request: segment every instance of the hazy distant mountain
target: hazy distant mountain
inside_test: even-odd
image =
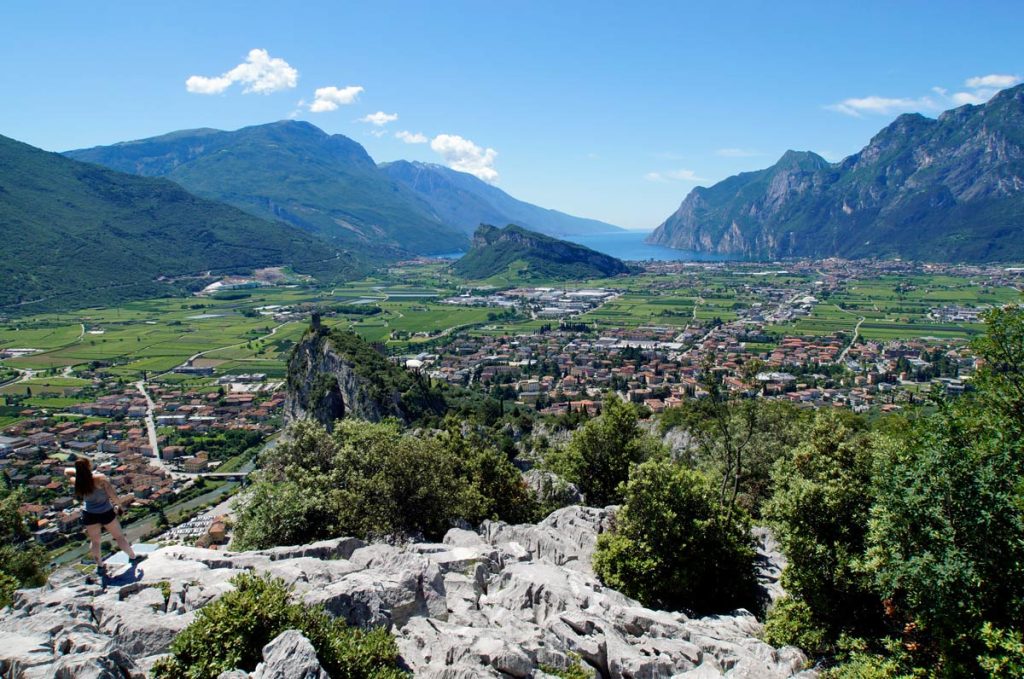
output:
[[[655,230],[647,242],[678,248],[764,258],[797,256],[896,257],[938,261],[1018,261],[1024,259],[1024,85],[1002,91],[984,105],[958,107],[932,119],[916,114],[902,115],[876,135],[863,150],[833,165],[813,153],[788,151],[773,167],[733,176],[711,187],[694,188],[677,211]]]
[[[170,181],[124,174],[49,152],[0,136],[0,289],[0,303],[5,313],[16,310],[12,305],[39,299],[24,309],[70,308],[181,291],[181,286],[156,280],[213,270],[217,273],[241,272],[272,265],[291,265],[300,271],[332,277],[361,270],[359,260],[336,250],[323,240],[283,223],[263,220],[233,207],[196,197]]]
[[[502,228],[481,224],[473,235],[471,250],[453,264],[453,272],[466,278],[480,280],[515,269],[516,278],[527,279],[560,280],[579,280],[606,277],[629,272],[628,268],[622,261],[586,247],[512,225]]]
[[[426,201],[441,220],[471,233],[482,223],[491,224],[512,223],[550,235],[578,235],[621,231],[620,227],[596,220],[581,218],[521,201],[472,175],[435,164],[405,161],[382,163],[381,168],[388,176],[415,191]]]
[[[329,135],[311,124],[298,121],[283,121],[229,132],[207,129],[180,131],[158,137],[68,152],[69,157],[140,175],[168,177],[195,194],[234,205],[258,216],[286,221],[305,230],[320,234],[373,255],[379,248],[399,248],[418,253],[437,253],[464,247],[469,241],[463,232],[444,223],[417,194],[382,172],[360,144],[342,135]]]

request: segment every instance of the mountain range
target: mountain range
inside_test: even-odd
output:
[[[259,267],[286,265],[328,279],[350,275],[364,269],[360,259],[292,226],[260,219],[231,206],[203,199],[164,179],[132,176],[64,157],[0,136],[0,294],[0,306],[7,312],[21,305],[34,310],[101,303],[164,294],[182,287],[171,279],[207,272],[224,273],[247,272]]]
[[[573,234],[615,231],[618,227],[549,210],[519,200],[467,173],[432,164],[399,161],[378,166],[361,145],[342,135],[329,135],[308,122],[282,121],[230,131],[207,129],[179,131],[157,137],[67,152],[69,158],[99,164],[122,172],[169,178],[196,195],[224,202],[263,218],[283,221],[369,255],[388,257],[396,251],[418,254],[434,254],[466,249],[471,232],[482,223],[521,223],[550,234]]]
[[[153,138],[67,152],[68,157],[105,166],[125,173],[168,178],[198,196],[227,203],[260,217],[285,222],[368,255],[387,254],[389,249],[425,254],[444,252],[465,247],[468,240],[463,232],[442,222],[414,192],[386,177],[361,145],[342,135],[329,135],[308,122],[282,121],[228,132],[210,129],[180,131]]]
[[[437,164],[405,161],[396,161],[379,166],[389,177],[413,190],[428,204],[439,219],[468,233],[473,233],[480,224],[513,224],[553,236],[568,236],[623,231],[620,227],[596,220],[577,217],[555,210],[542,208],[520,200],[468,173],[460,172]]]
[[[469,279],[480,280],[507,273],[515,280],[578,280],[607,277],[630,272],[628,266],[620,260],[578,244],[562,240],[511,224],[503,228],[483,224],[478,227],[473,236],[471,249],[452,266],[454,273]]]
[[[985,104],[961,106],[932,119],[918,114],[903,114],[878,133],[862,150],[834,164],[811,152],[787,151],[772,168],[736,175],[709,187],[699,187],[690,192],[677,211],[653,231],[647,242],[676,248],[764,259],[791,257],[897,257],[934,261],[1016,261],[1024,258],[1024,85],[1001,91]]]

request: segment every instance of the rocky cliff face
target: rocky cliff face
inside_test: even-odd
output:
[[[289,361],[285,407],[286,419],[293,421],[311,417],[332,431],[335,420],[348,416],[373,421],[377,421],[390,416],[405,420],[399,390],[389,388],[383,377],[399,369],[391,365],[359,339],[332,334],[323,328],[314,328],[309,331],[295,347]]]
[[[231,553],[184,547],[162,548],[133,571],[122,574],[105,588],[84,583],[77,573],[57,573],[47,587],[17,593],[14,607],[0,614],[0,675],[7,677],[140,677],[167,650],[175,634],[191,622],[196,611],[231,589],[230,578],[245,570],[263,571],[285,579],[305,603],[318,604],[354,625],[387,625],[396,636],[401,655],[418,679],[546,678],[541,666],[565,667],[574,653],[603,678],[647,679],[729,677],[759,679],[814,676],[801,652],[794,648],[775,649],[759,640],[760,623],[747,611],[703,618],[652,610],[600,584],[589,568],[597,534],[607,526],[610,510],[568,506],[536,525],[486,524],[477,532],[453,528],[441,542],[395,546],[344,539],[257,552]],[[286,632],[263,649],[264,662],[251,675],[241,670],[230,675],[237,679],[253,677],[323,677],[308,642],[296,632]],[[769,589],[777,585],[777,554],[762,552],[764,578]]]
[[[833,165],[813,153],[788,151],[772,168],[736,175],[709,188],[697,187],[686,197],[679,209],[655,230],[648,242],[679,248],[766,259],[791,256],[904,257],[937,261],[1008,261],[1024,257],[1024,85],[1001,92],[985,105],[959,107],[932,119],[916,114],[904,114],[876,135],[863,150]]]

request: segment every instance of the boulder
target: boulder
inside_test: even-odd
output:
[[[264,647],[262,651],[263,660],[252,674],[252,679],[331,679],[319,663],[315,650],[310,641],[297,630],[286,630]]]

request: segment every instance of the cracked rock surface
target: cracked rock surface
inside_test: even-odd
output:
[[[568,506],[535,525],[484,524],[478,532],[452,528],[440,543],[372,544],[349,538],[255,552],[225,552],[186,547],[166,547],[155,552],[135,570],[126,571],[101,588],[67,572],[55,574],[46,587],[18,592],[14,607],[0,613],[0,677],[50,677],[141,678],[200,608],[231,589],[230,578],[249,569],[283,578],[304,602],[320,605],[354,625],[385,625],[394,632],[402,657],[415,676],[431,679],[467,679],[479,677],[547,677],[540,667],[565,667],[577,655],[601,677],[634,679],[727,677],[768,679],[815,676],[802,653],[793,647],[775,649],[757,638],[762,625],[747,611],[700,618],[649,609],[598,582],[589,565],[597,535],[608,523],[611,510]],[[232,677],[326,678],[307,639],[290,630],[263,648],[263,663],[252,672],[227,673]],[[777,596],[777,553],[762,550],[761,568],[768,593]],[[758,535],[762,546],[772,541]]]

